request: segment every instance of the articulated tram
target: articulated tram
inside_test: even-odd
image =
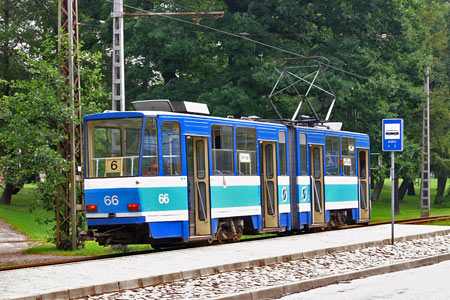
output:
[[[149,243],[156,247],[164,245],[202,241],[213,242],[237,241],[246,233],[285,232],[322,227],[333,227],[347,223],[368,223],[371,216],[369,158],[369,137],[365,134],[342,131],[331,124],[310,125],[299,122],[266,121],[255,118],[234,119],[208,116],[207,107],[197,103],[182,102],[177,105],[168,101],[146,101],[147,108],[124,112],[108,112],[90,115],[84,118],[85,176],[85,205],[88,230],[83,232],[82,239],[96,239],[101,245]]]

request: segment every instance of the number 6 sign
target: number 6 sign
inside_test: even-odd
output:
[[[120,173],[120,176],[124,175],[123,174],[122,170],[122,166],[123,158],[119,157],[121,158],[114,157],[116,158],[108,158],[106,159],[105,172],[105,176],[110,173]]]

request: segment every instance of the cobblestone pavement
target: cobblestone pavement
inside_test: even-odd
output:
[[[315,257],[274,264],[261,267],[254,267],[186,280],[182,280],[138,289],[122,291],[84,298],[92,300],[151,299],[209,299],[230,294],[277,285],[350,272],[373,267],[377,267],[425,257],[433,256],[450,252],[450,235],[445,235],[404,242],[398,242],[394,245],[387,245],[328,254]]]

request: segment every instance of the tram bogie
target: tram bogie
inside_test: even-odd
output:
[[[147,243],[158,245],[204,241],[220,243],[239,240],[244,233],[287,232],[320,227],[336,227],[344,224],[370,221],[369,139],[367,135],[323,128],[306,127],[276,123],[159,111],[136,111],[132,112],[109,112],[85,116],[85,200],[88,231],[83,233],[84,239],[96,239],[101,245]]]

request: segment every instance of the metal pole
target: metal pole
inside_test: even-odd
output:
[[[424,86],[426,97],[426,103],[424,104],[423,115],[423,120],[422,155],[421,198],[421,216],[430,216],[430,203],[431,199],[430,190],[430,123],[429,102],[429,98],[430,94],[429,89],[429,81],[430,69],[428,66],[425,71],[426,71],[425,85]]]
[[[426,131],[427,129],[426,137],[427,141],[426,142],[426,154],[427,152],[426,159],[427,157],[426,166],[426,171],[428,175],[428,200],[426,208],[428,212],[428,217],[430,214],[430,204],[431,200],[430,189],[430,178],[431,180],[430,173],[430,96],[429,83],[430,69],[428,66],[426,69],[426,82],[427,86],[426,93],[426,115],[427,113],[426,120]]]
[[[70,89],[67,93],[65,89],[62,91],[64,99],[71,110],[72,116],[66,125],[60,128],[69,138],[65,141],[61,142],[58,146],[58,151],[64,159],[72,161],[70,171],[59,170],[68,179],[57,187],[56,212],[56,244],[58,249],[64,249],[70,242],[73,250],[77,248],[77,211],[81,209],[81,205],[78,205],[78,191],[81,191],[81,203],[83,203],[82,188],[82,183],[78,178],[77,171],[82,175],[81,167],[83,164],[81,144],[82,137],[80,87],[79,57],[78,18],[77,0],[58,0],[58,52],[61,57],[61,74],[66,77],[68,85]],[[67,34],[68,41],[63,41],[64,35],[61,34]]]
[[[70,194],[71,208],[72,242],[72,250],[75,250],[77,247],[77,229],[76,206],[77,202],[76,193],[76,187],[75,174],[76,170],[75,135],[75,126],[73,118],[71,118],[70,123],[70,156],[71,160],[70,183]],[[74,45],[73,14],[73,4],[72,0],[68,0],[68,16],[69,56],[68,60],[69,72],[69,82],[71,91],[70,102],[71,111],[72,117],[75,113],[74,106],[75,91],[74,80],[74,58],[73,49]]]
[[[116,110],[125,111],[125,90],[124,57],[124,32],[123,25],[124,27],[123,16],[123,0],[114,0],[113,11],[113,50],[112,73],[113,76],[112,81],[112,110]],[[119,102],[119,107],[117,107],[117,102]]]
[[[394,211],[395,193],[394,181],[395,175],[395,160],[394,151],[392,151],[391,154],[391,201],[391,244],[394,245]]]

